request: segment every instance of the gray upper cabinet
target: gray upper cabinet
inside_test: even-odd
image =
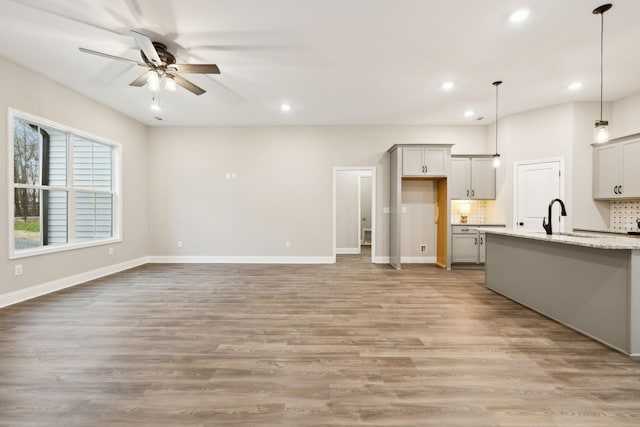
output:
[[[600,199],[640,198],[640,169],[638,165],[640,161],[640,138],[621,142],[593,145],[593,199]]]
[[[415,176],[447,176],[447,164],[449,155],[447,148],[422,146],[408,147],[406,146],[402,148],[402,176],[408,177]]]
[[[493,159],[489,157],[452,157],[451,162],[450,184],[449,191],[451,200],[479,199],[484,200],[495,199],[495,169],[492,164]]]

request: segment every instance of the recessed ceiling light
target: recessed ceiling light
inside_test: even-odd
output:
[[[526,9],[521,9],[512,13],[509,18],[510,22],[516,23],[524,21],[528,16],[530,12]]]
[[[284,103],[286,104],[282,104],[280,108],[281,110],[282,111],[287,112],[291,110],[291,106],[292,105]]]
[[[448,82],[443,83],[441,87],[442,87],[443,90],[449,90],[453,88],[454,87],[454,83],[450,81],[446,81]]]
[[[475,113],[473,110],[467,110],[466,112],[465,110],[464,116],[468,118],[472,117]]]
[[[580,82],[573,82],[569,84],[568,87],[569,90],[577,90],[579,89],[584,85]]]

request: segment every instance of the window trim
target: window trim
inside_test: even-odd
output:
[[[109,244],[123,242],[122,223],[123,210],[122,205],[122,144],[105,138],[101,137],[43,118],[11,108],[8,108],[8,151],[7,164],[8,198],[8,232],[9,260],[80,249]],[[100,143],[106,144],[112,147],[112,192],[107,193],[113,195],[113,214],[112,237],[87,241],[78,242],[24,249],[16,251],[15,247],[14,218],[15,214],[14,195],[15,188],[24,188],[23,184],[15,184],[14,179],[14,121],[17,118],[36,123],[42,126],[54,128],[67,133],[67,141],[70,134]],[[71,208],[71,202],[69,196],[67,202],[68,206],[67,229],[68,236],[72,234],[70,230],[74,227],[75,207]],[[65,191],[69,194],[74,193],[83,189],[75,189],[67,176],[67,187],[47,187],[48,190],[56,190]],[[68,157],[67,168],[72,167]],[[93,193],[105,193],[107,192],[94,190]],[[41,182],[36,186],[27,187],[42,187]],[[72,153],[67,153],[69,157]]]

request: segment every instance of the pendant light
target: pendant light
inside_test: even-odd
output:
[[[500,155],[498,152],[498,87],[503,81],[496,81],[492,83],[495,87],[496,93],[495,99],[496,103],[495,114],[495,153],[493,156],[493,167],[498,168],[501,164]]]
[[[601,16],[601,26],[600,49],[600,119],[595,121],[594,138],[594,143],[603,143],[608,142],[609,138],[608,121],[603,120],[603,55],[604,13],[611,9],[612,4],[604,4],[593,10],[593,14]]]

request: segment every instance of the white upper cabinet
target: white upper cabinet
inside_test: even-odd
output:
[[[640,140],[621,142],[622,151],[621,156],[622,157],[621,161],[622,165],[621,170],[621,187],[619,190],[621,197],[628,198],[640,198]]]
[[[448,147],[432,147],[421,145],[423,146],[407,147],[402,147],[402,176],[447,176]]]
[[[450,198],[454,200],[475,199],[480,199],[484,200],[495,199],[495,169],[492,164],[492,158],[484,157],[454,157],[451,161],[451,170],[449,188]]]
[[[471,158],[451,158],[451,172],[448,183],[450,198],[454,200],[469,199],[471,194],[470,188],[471,176]]]
[[[640,161],[640,139],[593,146],[593,199],[640,198],[640,169],[638,165]]]

